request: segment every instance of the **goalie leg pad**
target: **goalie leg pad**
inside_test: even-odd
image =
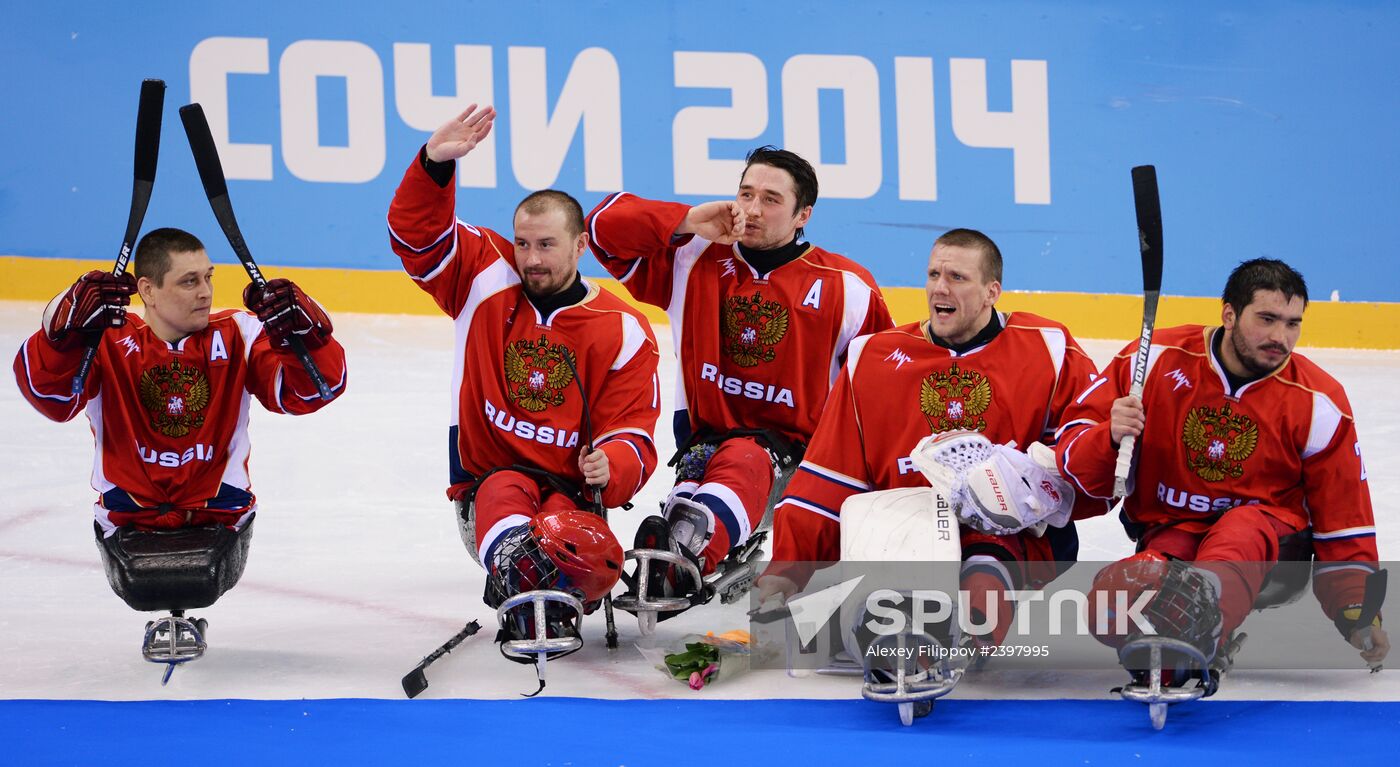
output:
[[[123,528],[106,537],[98,524],[93,525],[107,580],[115,593],[132,608],[139,611],[199,609],[211,605],[241,579],[250,545],[254,514],[240,531],[219,525],[152,531]]]
[[[950,503],[940,494],[929,488],[899,488],[852,495],[842,504],[840,517],[841,535],[841,559],[845,561],[861,561],[956,562],[962,559],[960,531]]]

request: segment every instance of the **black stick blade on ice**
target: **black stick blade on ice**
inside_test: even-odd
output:
[[[444,655],[449,653],[469,637],[481,630],[478,622],[474,620],[467,623],[465,627],[441,646],[427,656],[411,671],[402,678],[402,687],[407,697],[413,699],[426,690],[429,685],[425,673],[426,668]]]

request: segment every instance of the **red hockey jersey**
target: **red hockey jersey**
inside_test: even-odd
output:
[[[83,392],[71,395],[71,384],[84,350],[58,351],[41,329],[27,340],[16,356],[14,369],[20,391],[39,412],[55,421],[69,421],[85,408],[95,438],[96,453],[91,482],[100,495],[94,512],[106,532],[153,515],[149,510],[164,505],[179,510],[204,510],[194,521],[238,522],[256,508],[248,472],[250,446],[247,431],[250,394],[273,412],[298,415],[314,412],[325,405],[295,354],[273,348],[256,316],[242,311],[214,312],[206,329],[170,344],[156,336],[141,318],[129,314],[125,327],[105,332]],[[337,397],[344,391],[347,379],[344,351],[334,338],[310,354]]]
[[[925,322],[900,326],[853,342],[849,359],[823,412],[819,428],[775,513],[773,562],[837,561],[840,553],[840,508],[851,494],[903,487],[928,487],[928,481],[908,456],[921,439],[931,434],[956,429],[978,430],[995,443],[1012,443],[1022,451],[1033,441],[1049,442],[1074,396],[1094,377],[1097,368],[1062,325],[1032,314],[1018,312],[1002,316],[1003,328],[989,343],[960,354],[930,342]],[[1102,502],[1076,504],[1076,518],[1104,512]]]
[[[1146,429],[1137,441],[1134,477],[1123,509],[1129,521],[1150,526],[1173,522],[1192,532],[1206,530],[1217,514],[1239,504],[1257,503],[1294,530],[1312,527],[1315,553],[1322,564],[1318,586],[1330,589],[1324,605],[1330,617],[1347,604],[1360,602],[1363,577],[1377,557],[1372,507],[1350,405],[1341,385],[1309,359],[1295,352],[1278,370],[1231,393],[1223,369],[1210,345],[1218,329],[1192,325],[1157,330],[1154,336],[1142,400],[1147,417]],[[1063,475],[1081,491],[1106,499],[1112,494],[1117,449],[1111,442],[1109,416],[1113,402],[1129,391],[1137,342],[1132,342],[1111,362],[1102,377],[1078,396],[1061,431],[1057,452]],[[1329,572],[1350,573],[1339,579],[1320,577]]]
[[[668,311],[679,365],[677,391],[676,442],[683,445],[691,433],[703,430],[721,434],[738,429],[772,429],[801,444],[809,442],[849,344],[855,337],[889,328],[893,321],[871,274],[852,260],[809,245],[800,257],[761,275],[743,259],[737,246],[721,246],[695,236],[671,237],[690,209],[687,205],[645,200],[624,192],[608,196],[587,217],[593,254],[639,300]]]
[[[449,429],[450,495],[492,468],[520,464],[552,472],[584,487],[577,460],[585,445],[585,411],[578,386],[585,390],[594,442],[609,458],[610,480],[602,495],[609,507],[623,505],[639,490],[656,466],[653,432],[659,411],[658,351],[650,325],[643,315],[612,294],[585,280],[587,298],[542,317],[523,292],[515,265],[513,242],[489,229],[469,225],[455,219],[455,183],[439,188],[416,159],[405,173],[388,212],[392,246],[407,272],[456,324],[452,414]]]

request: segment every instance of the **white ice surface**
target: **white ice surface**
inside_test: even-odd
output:
[[[321,413],[294,419],[253,408],[251,471],[261,506],[246,574],[237,587],[197,615],[211,621],[207,656],[177,671],[168,687],[159,686],[160,667],[142,661],[139,646],[146,615],[135,614],[108,589],[92,535],[91,436],[85,417],[55,425],[31,410],[12,383],[0,387],[0,646],[0,698],[148,699],[401,697],[399,678],[472,617],[481,621],[484,631],[429,669],[429,697],[509,698],[535,689],[533,669],[502,660],[491,642],[495,617],[481,602],[483,573],[466,555],[444,492],[452,327],[444,318],[342,314],[334,319],[350,360],[349,393]],[[697,693],[656,671],[637,648],[646,645],[629,615],[618,612],[622,648],[611,653],[603,647],[601,613],[585,622],[585,650],[550,666],[547,695],[589,697],[858,698],[856,680],[818,677],[792,679],[777,671],[753,672]],[[1382,559],[1400,556],[1400,404],[1400,353],[1311,350],[1310,355],[1346,385],[1355,411],[1374,498]],[[1356,672],[1237,672],[1218,697],[1230,699],[1400,699],[1400,669],[1370,676],[1359,662]],[[998,672],[993,665],[961,683],[955,697],[1104,698],[1123,672]],[[746,627],[745,604],[698,608],[658,627],[657,644],[690,633]],[[1081,560],[1105,560],[1132,553],[1116,519],[1102,518],[1080,523]],[[38,325],[41,304],[0,302],[0,349],[10,355]],[[643,490],[632,512],[613,511],[612,522],[620,540],[629,543],[638,520],[655,510],[670,481],[663,467]],[[656,435],[662,460],[672,452],[669,415],[675,373],[669,333],[662,329],[663,418]],[[1102,365],[1122,343],[1090,341],[1085,346]],[[1337,652],[1352,652],[1338,639]]]

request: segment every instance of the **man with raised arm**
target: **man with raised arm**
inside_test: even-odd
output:
[[[644,520],[637,535],[636,548],[669,550],[692,561],[705,576],[732,550],[745,544],[760,526],[775,486],[800,460],[853,338],[890,327],[892,320],[871,274],[854,261],[802,240],[819,192],[813,166],[793,152],[763,146],[748,154],[735,199],[692,206],[644,199],[624,192],[609,196],[589,214],[592,253],[637,299],[664,309],[670,317],[679,366],[677,404],[673,422],[677,446],[677,480],[661,515]],[[700,586],[671,566],[653,567],[650,594],[692,596]]]
[[[548,189],[529,194],[515,209],[513,238],[457,220],[455,208],[455,164],[489,134],[495,117],[493,108],[472,106],[437,129],[409,164],[389,209],[390,243],[410,276],[454,322],[456,333],[451,419],[448,431],[449,497],[456,502],[463,538],[470,554],[488,570],[486,599],[493,606],[521,591],[552,589],[574,592],[590,608],[618,581],[623,551],[602,517],[580,510],[593,507],[595,492],[605,507],[623,506],[641,488],[657,462],[653,434],[659,407],[656,342],[646,318],[623,301],[580,276],[576,265],[589,244],[580,205],[566,193]],[[559,616],[555,631],[576,632],[576,616]]]
[[[98,495],[94,507],[97,534],[111,586],[134,610],[176,610],[171,626],[188,660],[203,652],[203,623],[183,620],[183,610],[208,606],[240,578],[248,549],[251,523],[258,506],[249,475],[248,408],[253,397],[274,414],[305,415],[326,406],[289,343],[299,337],[337,398],[347,383],[344,350],[332,335],[332,323],[320,306],[288,279],[272,279],[262,286],[249,283],[242,298],[250,311],[211,311],[214,269],[203,243],[183,230],[161,227],[145,234],[134,251],[132,271],[119,276],[96,270],[86,273],[46,306],[42,327],[19,350],[13,367],[21,393],[42,415],[65,422],[86,411],[97,446],[91,482]],[[93,368],[80,393],[70,391],[85,350],[96,339]],[[143,318],[128,317],[126,307],[137,292],[144,303]],[[148,628],[148,646],[156,638]]]

